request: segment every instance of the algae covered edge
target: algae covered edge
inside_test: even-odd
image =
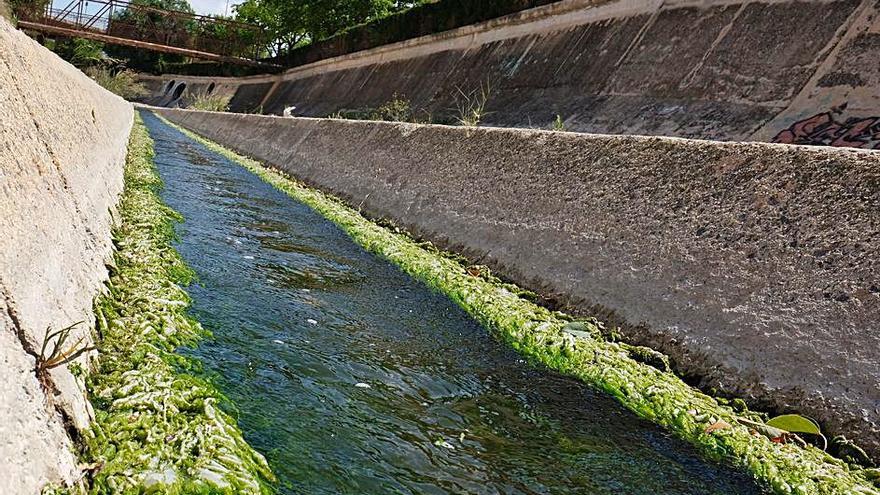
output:
[[[737,422],[738,415],[730,408],[686,384],[675,375],[632,360],[627,345],[603,340],[596,325],[590,322],[573,322],[566,316],[539,306],[518,296],[509,286],[478,276],[474,276],[452,256],[445,255],[401,233],[389,230],[370,221],[338,199],[307,186],[254,160],[237,154],[159,116],[162,120],[211,149],[237,162],[294,199],[307,205],[338,226],[363,247],[395,264],[407,273],[448,296],[495,335],[534,361],[583,381],[616,397],[623,405],[637,414],[660,425],[696,446],[709,459],[731,463],[748,471],[760,482],[779,494],[880,494],[871,479],[870,471],[850,466],[817,448],[775,443]]]
[[[124,172],[125,185],[113,234],[116,249],[106,292],[95,303],[100,352],[95,370],[86,381],[97,417],[91,428],[83,433],[83,458],[92,470],[90,493],[237,494],[271,494],[273,476],[265,459],[245,442],[235,420],[217,406],[226,399],[210,384],[186,372],[199,364],[175,352],[179,346],[195,344],[206,332],[186,313],[190,300],[181,286],[189,283],[193,274],[170,243],[174,237],[173,223],[182,219],[157,196],[162,184],[153,164],[153,143],[139,115],[135,115]]]

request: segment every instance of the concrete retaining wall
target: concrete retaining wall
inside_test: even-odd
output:
[[[880,454],[880,178],[880,155],[862,151],[766,144],[722,143],[666,138],[622,137],[537,131],[306,119],[164,110],[160,114],[215,141],[276,166],[313,185],[340,196],[370,215],[391,219],[412,232],[494,268],[497,272],[586,314],[598,314],[624,325],[629,339],[670,353],[682,373],[703,378],[702,384],[780,411],[794,410],[818,418],[830,433],[846,433]]]
[[[880,53],[880,16],[873,0],[742,1],[566,0],[495,20],[296,67],[280,75],[233,79],[185,78],[195,87],[215,80],[232,96],[232,111],[280,114],[286,106],[296,106],[298,116],[326,116],[343,109],[353,110],[381,106],[397,93],[410,100],[418,115],[446,121],[454,117],[459,89],[468,93],[487,83],[492,87],[485,122],[491,125],[549,128],[558,115],[565,121],[566,130],[620,134],[644,134],[726,140],[778,141],[876,148],[880,141],[880,71],[873,62]]]
[[[82,321],[73,331],[65,349],[84,336],[83,346],[91,342],[92,302],[107,276],[105,261],[109,259],[111,212],[122,189],[122,169],[133,116],[131,105],[99,87],[85,75],[0,19],[0,216],[0,367],[3,371],[0,392],[0,457],[4,463],[0,480],[0,494],[37,494],[46,483],[69,482],[80,477],[66,428],[83,427],[90,421],[90,408],[79,383],[65,365],[52,369],[50,380],[40,385],[34,367],[48,327],[54,331]]]

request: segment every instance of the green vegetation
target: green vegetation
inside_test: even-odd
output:
[[[346,29],[407,9],[425,1],[375,0],[313,0],[292,2],[288,0],[246,0],[235,8],[237,20],[260,25],[269,36],[266,48],[271,55],[279,55],[291,49],[304,44],[329,37]]]
[[[232,99],[228,96],[223,96],[215,94],[210,94],[206,92],[200,92],[194,96],[188,107],[188,108],[196,110],[222,112],[228,111],[230,99]]]
[[[249,57],[256,55],[253,50],[258,38],[262,33],[250,27],[237,26],[229,23],[219,23],[201,22],[185,16],[170,15],[160,12],[165,10],[193,14],[194,10],[187,0],[132,0],[131,4],[134,8],[123,9],[113,14],[110,35],[114,29],[119,29],[128,36],[139,32],[139,37],[148,40],[158,37],[168,44],[179,46],[189,46],[194,44],[197,49],[210,52],[221,51],[226,55]],[[132,47],[108,45],[106,51],[111,57],[127,60],[128,65],[139,70],[162,73],[169,68],[187,62],[187,58],[181,55],[154,52]],[[231,19],[221,15],[212,15],[214,19]]]
[[[53,40],[47,40],[47,47],[78,68],[104,88],[128,100],[133,100],[148,94],[147,88],[137,81],[135,72],[127,69],[122,61],[109,57],[105,52],[106,47],[104,43],[78,38],[61,38]]]
[[[198,24],[191,21],[187,22],[173,16],[163,15],[157,12],[149,13],[143,10],[132,10],[127,9],[116,12],[112,17],[115,22],[124,23],[137,29],[164,31],[168,33],[189,33],[197,28]],[[166,65],[184,62],[185,58],[179,55],[162,53],[118,45],[109,45],[106,50],[108,55],[117,59],[129,61],[130,67],[143,71],[161,72]],[[190,4],[185,0],[131,0],[132,5],[143,7],[154,7],[158,9],[168,9],[188,13],[195,13]]]
[[[63,40],[70,42],[71,49],[71,53],[68,60],[74,65],[78,67],[90,66],[101,62],[103,57],[103,44],[99,42],[77,38],[70,40]],[[56,48],[65,44],[63,43],[59,44],[56,40]]]
[[[560,115],[557,114],[555,121],[554,121],[552,126],[552,130],[561,132],[565,130],[565,125],[563,120]]]
[[[394,92],[392,99],[375,108],[365,108],[354,110],[341,110],[331,115],[330,118],[358,120],[366,120],[400,122],[421,123],[432,123],[432,117],[430,113],[426,112],[416,112],[412,107],[410,101],[404,96]],[[422,114],[421,118],[416,114]]]
[[[90,430],[83,432],[84,457],[91,494],[145,493],[181,494],[270,494],[268,482],[273,477],[265,460],[244,441],[235,421],[218,407],[225,400],[209,383],[186,373],[198,364],[174,351],[180,346],[195,344],[206,332],[185,313],[190,300],[180,285],[188,283],[193,275],[170,244],[174,234],[172,223],[181,218],[161,202],[157,194],[161,184],[152,164],[152,143],[139,117],[132,132],[125,171],[125,188],[119,208],[120,220],[113,233],[116,251],[107,290],[95,303],[100,354],[96,368],[86,381],[97,417]]]
[[[390,100],[376,109],[371,116],[371,120],[393,121],[404,122],[414,122],[413,110],[409,100],[395,92]]]
[[[57,54],[77,67],[82,68],[99,64],[105,59],[104,48],[104,44],[100,42],[78,38],[55,40],[54,50]]]
[[[488,81],[485,83],[481,83],[479,88],[466,93],[461,88],[457,88],[457,94],[455,95],[456,113],[456,120],[460,125],[473,127],[478,126],[487,113],[486,106],[491,95],[491,88]]]
[[[339,200],[310,188],[283,174],[223,148],[188,131],[180,130],[212,149],[236,161],[293,198],[309,206],[340,227],[360,245],[395,264],[409,274],[448,296],[495,335],[535,362],[579,379],[609,394],[638,415],[662,426],[695,446],[709,459],[729,462],[747,471],[777,494],[794,495],[880,495],[872,480],[878,477],[877,471],[851,466],[813,446],[768,437],[758,415],[748,413],[741,406],[736,410],[689,386],[672,373],[641,362],[639,349],[602,338],[601,325],[594,320],[576,321],[564,314],[548,310],[525,299],[509,286],[500,283],[478,267],[466,267],[457,257],[443,254],[428,244],[417,242],[398,230],[388,230],[368,220]]]
[[[144,96],[148,93],[147,89],[135,79],[135,73],[130,70],[115,70],[104,67],[94,66],[83,69],[85,73],[103,87],[108,90],[128,100],[135,99]]]
[[[321,59],[329,58],[445,31],[474,24],[554,2],[559,0],[424,0],[416,2],[410,2],[414,8],[406,8],[406,1],[404,8],[396,9],[386,15],[368,19],[362,24],[352,26],[340,31],[328,38],[316,38],[313,46],[302,46],[293,50],[284,57],[283,61],[292,66],[305,64]]]
[[[12,17],[14,17],[14,13],[19,12],[23,10],[35,12],[39,12],[43,10],[50,4],[51,0],[4,0],[12,13]]]
[[[51,369],[68,363],[85,353],[95,349],[95,348],[82,344],[86,337],[81,337],[72,345],[65,348],[65,344],[70,336],[70,331],[82,322],[79,322],[54,332],[48,327],[45,333],[41,350],[36,360],[36,372],[42,383],[46,382],[46,373]]]
[[[491,96],[491,87],[488,81],[472,91],[466,92],[458,87],[453,97],[456,106],[438,119],[429,112],[423,109],[418,111],[413,108],[410,101],[404,96],[395,92],[390,100],[375,108],[363,108],[351,110],[345,109],[333,113],[328,118],[359,120],[402,122],[425,124],[447,124],[477,127],[488,113],[486,107]]]

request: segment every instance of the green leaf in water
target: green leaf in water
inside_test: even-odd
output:
[[[821,431],[818,425],[812,420],[796,414],[787,414],[775,417],[766,422],[767,425],[794,433],[804,433],[817,435],[821,435]]]

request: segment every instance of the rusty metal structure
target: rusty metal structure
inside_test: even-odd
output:
[[[257,60],[264,43],[262,30],[257,26],[232,20],[142,5],[123,0],[71,0],[62,8],[56,8],[52,3],[23,5],[15,8],[19,27],[26,30],[55,35],[83,38],[160,52],[177,54],[199,59],[254,66],[270,66]]]

